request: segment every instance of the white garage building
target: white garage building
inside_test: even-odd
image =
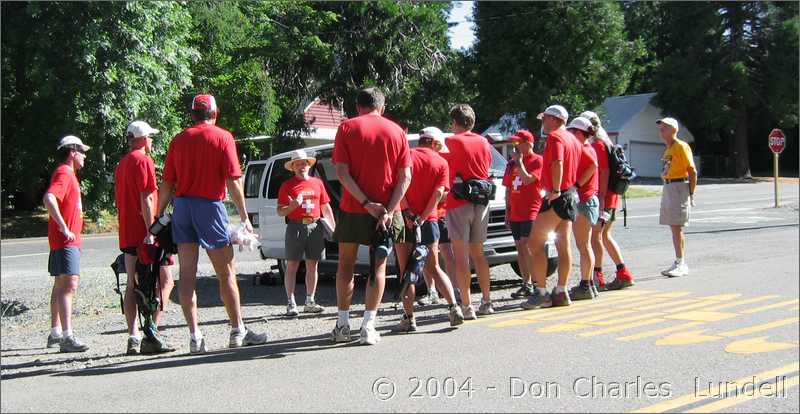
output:
[[[632,165],[636,170],[638,176],[645,177],[659,177],[661,172],[661,160],[665,147],[659,136],[656,121],[671,114],[664,114],[661,109],[653,105],[651,101],[656,93],[641,94],[611,97],[607,98],[596,112],[601,117],[604,127],[612,140],[624,148]],[[679,121],[680,129],[678,133],[678,138],[689,143],[694,143],[694,135]],[[698,154],[694,153],[695,162],[699,173],[700,167]]]

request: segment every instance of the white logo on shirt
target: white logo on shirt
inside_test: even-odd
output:
[[[512,182],[514,191],[517,191],[518,189],[523,183],[520,177],[521,176],[516,176],[514,180]]]
[[[310,198],[306,198],[301,205],[301,206],[306,212],[306,214],[311,214],[315,206],[311,199]]]

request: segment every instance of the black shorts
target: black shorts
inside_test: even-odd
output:
[[[540,214],[552,208],[558,217],[564,220],[568,220],[574,222],[576,218],[577,212],[578,197],[576,190],[569,190],[564,192],[557,198],[551,201],[547,199],[544,199],[540,209]]]
[[[533,222],[531,219],[526,221],[513,221],[509,222],[512,235],[515,241],[519,241],[520,239],[529,237],[532,228]]]
[[[120,248],[120,252],[134,256],[137,256],[137,248],[129,246],[129,247]],[[162,261],[161,266],[169,266],[174,265],[173,255],[167,254]]]
[[[446,221],[444,218],[440,218],[437,223],[438,224],[439,234],[439,243],[441,244],[446,243],[450,243],[449,233],[447,228]]]

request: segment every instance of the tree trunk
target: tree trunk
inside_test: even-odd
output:
[[[746,106],[740,102],[736,111],[736,122],[733,140],[732,151],[731,155],[734,167],[734,173],[736,178],[751,178],[751,174],[749,160],[748,137],[748,114]]]

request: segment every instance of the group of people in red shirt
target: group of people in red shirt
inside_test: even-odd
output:
[[[378,88],[365,88],[357,96],[358,116],[344,121],[337,130],[332,159],[343,190],[339,215],[335,220],[324,184],[308,174],[316,159],[298,149],[284,167],[295,174],[279,189],[278,214],[286,218],[287,284],[287,315],[296,316],[298,311],[294,296],[294,279],[301,260],[306,260],[307,293],[304,311],[318,313],[324,309],[315,303],[316,267],[323,251],[325,234],[337,242],[339,257],[336,282],[338,317],[330,338],[335,342],[351,341],[349,316],[358,246],[371,246],[374,253],[359,342],[374,346],[381,338],[374,325],[384,289],[388,252],[393,249],[402,276],[414,249],[421,244],[429,249],[422,271],[431,290],[437,288],[447,303],[451,327],[494,311],[490,295],[489,267],[483,252],[488,226],[488,204],[457,195],[466,182],[490,183],[491,147],[485,138],[473,132],[475,113],[468,104],[455,105],[449,113],[454,134],[448,138],[435,126],[421,130],[418,148],[410,149],[405,131],[383,116],[385,97]],[[129,331],[128,354],[173,351],[161,337],[144,342],[138,332],[136,301],[132,290],[136,283],[136,264],[144,246],[156,243],[148,228],[172,206],[172,233],[180,261],[179,300],[190,331],[190,353],[207,352],[206,342],[199,328],[195,287],[199,246],[206,250],[220,282],[220,295],[231,322],[230,348],[265,343],[268,336],[248,329],[243,324],[227,213],[222,201],[229,194],[237,208],[245,232],[252,232],[241,186],[241,169],[231,133],[215,125],[219,110],[212,95],[196,95],[190,107],[194,125],[178,134],[169,145],[161,185],[157,185],[153,160],[148,156],[156,130],[143,121],[132,122],[125,133],[129,149],[115,170],[115,197],[119,215],[119,243],[128,276],[124,310]],[[502,182],[507,188],[507,223],[517,246],[524,285],[511,296],[526,299],[524,309],[569,305],[571,299],[592,299],[603,289],[622,289],[634,284],[610,232],[617,203],[616,195],[607,190],[609,142],[596,114],[587,111],[567,125],[568,115],[564,108],[554,104],[539,115],[547,138],[543,156],[534,152],[535,135],[526,130],[517,131],[510,139],[516,149]],[[56,170],[43,201],[50,212],[50,273],[56,277],[51,300],[52,327],[47,346],[59,345],[63,352],[83,352],[89,348],[71,333],[71,301],[78,284],[82,219],[80,197],[75,171],[82,167],[88,147],[75,136],[67,136],[58,144],[62,162]],[[547,261],[544,245],[550,232],[555,232],[559,258],[558,283],[550,293],[545,288]],[[414,313],[415,288],[412,283],[402,296],[404,315],[394,331],[411,332],[417,329]],[[571,265],[571,234],[581,253],[581,283],[566,291]],[[161,303],[166,303],[173,285],[169,257],[161,263]],[[604,246],[617,266],[616,279],[605,285],[601,270]],[[482,296],[477,311],[472,307],[470,260],[475,267]],[[446,274],[439,262],[440,251],[445,260]]]
[[[609,166],[608,155],[611,144],[595,113],[587,111],[567,124],[568,112],[562,105],[552,105],[538,115],[546,139],[544,152],[541,157],[533,151],[534,135],[526,130],[520,130],[510,138],[515,147],[513,159],[509,164],[504,179],[504,184],[507,188],[507,222],[519,250],[518,261],[524,285],[511,296],[515,298],[528,298],[520,305],[524,310],[555,306],[568,306],[572,300],[594,299],[601,290],[623,289],[634,285],[633,277],[623,261],[618,245],[611,236],[610,230],[613,224],[618,196],[608,189]],[[557,285],[549,292],[546,287],[547,267],[546,242],[551,232],[555,233],[555,242],[559,260]],[[572,258],[571,239],[573,234],[580,254],[580,283],[568,290],[566,286],[570,275]],[[616,278],[606,285],[601,267],[605,247],[617,266]]]

